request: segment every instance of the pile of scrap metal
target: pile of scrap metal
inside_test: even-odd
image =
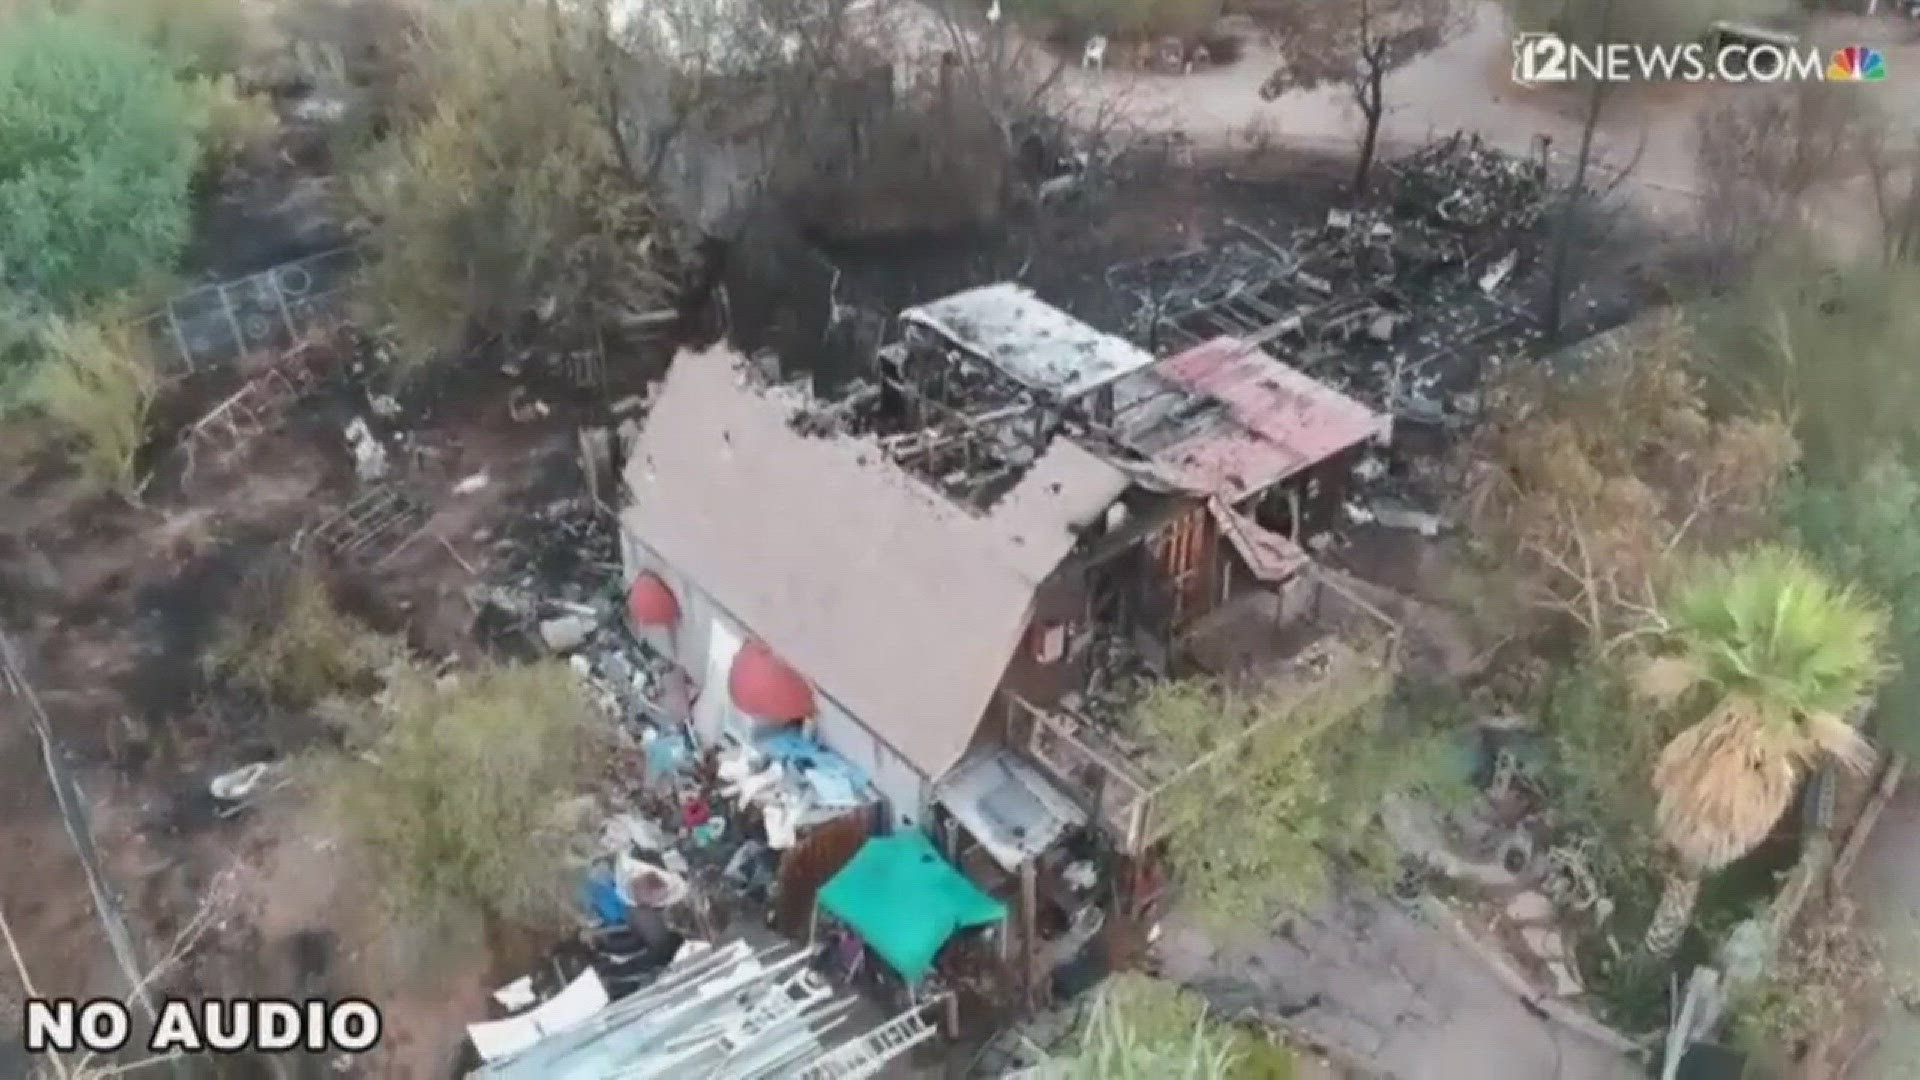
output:
[[[469,1026],[469,1035],[482,1063],[470,1080],[657,1080],[695,1076],[711,1080],[847,1080],[875,1076],[886,1063],[937,1034],[927,1015],[936,1002],[925,1002],[834,1046],[832,1037],[848,1026],[855,1000],[838,994],[808,966],[813,949],[755,949],[743,940],[716,947],[689,945],[653,985],[614,1003],[590,971],[543,1004],[532,1005],[518,983],[508,989],[520,1010],[507,1018]]]
[[[1384,209],[1334,209],[1324,219],[1272,236],[1237,221],[1216,241],[1172,256],[1131,262],[1109,269],[1107,283],[1136,301],[1126,334],[1155,352],[1188,348],[1224,333],[1270,347],[1299,370],[1409,420],[1435,424],[1470,419],[1478,404],[1471,391],[1486,357],[1531,346],[1540,336],[1516,296],[1518,283],[1537,266],[1531,257],[1549,194],[1543,163],[1503,155],[1473,139],[1454,137],[1428,146],[1392,165],[1392,195]]]
[[[1389,164],[1396,204],[1409,216],[1427,214],[1435,224],[1458,229],[1528,231],[1539,224],[1553,195],[1545,156],[1521,159],[1488,146],[1479,136],[1455,132]]]

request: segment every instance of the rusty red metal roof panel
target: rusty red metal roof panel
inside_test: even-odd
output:
[[[1220,337],[1163,360],[1118,388],[1121,441],[1149,458],[1169,480],[1185,488],[1234,503],[1362,442],[1391,434],[1391,419],[1237,338]]]

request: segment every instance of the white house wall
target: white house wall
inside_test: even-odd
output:
[[[725,687],[726,667],[719,668],[718,686],[708,691],[716,676],[709,669],[709,647],[716,623],[745,640],[751,636],[690,581],[657,560],[645,546],[622,533],[622,547],[626,584],[648,569],[659,576],[672,591],[680,607],[680,623],[672,629],[650,628],[641,636],[652,647],[673,658],[699,687],[692,718],[696,736],[706,743],[717,743],[726,729],[729,700]],[[840,754],[869,776],[879,794],[887,801],[893,826],[917,827],[922,824],[930,785],[913,766],[823,693],[816,693],[817,711],[812,730],[820,742]]]

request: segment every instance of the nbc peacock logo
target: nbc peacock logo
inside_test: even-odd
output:
[[[1870,47],[1848,46],[1835,51],[1825,73],[1826,81],[1853,82],[1878,82],[1886,79],[1888,74],[1885,59],[1879,51]]]

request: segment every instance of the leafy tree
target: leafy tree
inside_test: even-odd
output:
[[[1600,651],[1643,629],[1674,555],[1751,539],[1772,522],[1768,506],[1796,453],[1786,426],[1774,420],[1713,416],[1692,367],[1691,339],[1678,324],[1669,322],[1626,328],[1557,371],[1527,367],[1508,374],[1489,395],[1489,417],[1467,447],[1471,474],[1465,509],[1478,537],[1490,548],[1491,562],[1515,572],[1522,602],[1541,613],[1568,620]]]
[[[580,330],[589,346],[627,319],[660,309],[675,289],[665,272],[669,247],[647,199],[624,166],[617,119],[603,111],[609,96],[607,28],[580,8],[521,0],[476,0],[433,9],[407,56],[394,133],[371,152],[350,186],[359,206],[376,225],[369,238],[373,258],[362,285],[373,312],[399,345],[402,362],[416,365],[448,357],[469,341],[506,332],[531,314]]]
[[[1264,925],[1276,910],[1301,907],[1323,897],[1329,884],[1328,855],[1347,854],[1378,860],[1386,843],[1374,819],[1386,797],[1425,786],[1438,774],[1439,740],[1387,731],[1382,720],[1392,686],[1388,674],[1368,661],[1353,657],[1334,660],[1332,669],[1316,681],[1245,689],[1212,680],[1167,681],[1151,687],[1133,709],[1133,727],[1170,763],[1198,763],[1157,798],[1154,811],[1168,831],[1167,858],[1185,904],[1203,921],[1230,933]]]
[[[159,55],[106,24],[82,15],[41,12],[17,17],[0,37],[0,222],[0,290],[19,294],[35,306],[69,313],[77,304],[111,295],[169,267],[186,241],[190,222],[189,190],[196,163],[200,112]]]
[[[1646,939],[1648,953],[1666,956],[1676,947],[1687,926],[1703,875],[1723,867],[1764,841],[1789,806],[1807,769],[1824,759],[1863,769],[1873,752],[1853,724],[1853,714],[1868,699],[1885,673],[1886,614],[1854,590],[1839,584],[1792,549],[1760,546],[1699,569],[1686,579],[1662,612],[1663,651],[1641,672],[1640,689],[1651,702],[1676,708],[1694,721],[1663,748],[1653,773],[1659,831],[1677,859]]]
[[[1281,54],[1281,65],[1260,88],[1261,97],[1270,101],[1291,90],[1312,90],[1326,85],[1344,88],[1363,117],[1363,132],[1353,180],[1354,191],[1364,192],[1376,154],[1379,132],[1386,108],[1384,85],[1387,75],[1436,47],[1466,26],[1470,8],[1453,0],[1354,0],[1335,4],[1307,0],[1291,6],[1271,38]]]
[[[1705,309],[1697,319],[1701,344],[1716,387],[1732,407],[1791,417],[1812,480],[1857,477],[1891,452],[1912,463],[1920,460],[1920,428],[1912,420],[1920,411],[1920,367],[1912,363],[1920,345],[1920,265],[1859,264],[1824,270],[1804,252],[1788,251],[1758,269],[1748,284],[1725,303]]]
[[[82,0],[76,7],[89,15],[105,19],[152,48],[181,76],[198,79],[230,78],[241,70],[259,37],[255,10],[244,0]]]
[[[534,924],[560,911],[567,892],[567,823],[557,820],[555,809],[580,788],[591,745],[592,711],[573,672],[564,664],[549,662],[464,672],[452,683],[416,669],[400,673],[379,700],[360,709],[351,729],[358,737],[348,751],[322,758],[319,773],[323,798],[362,852],[376,881],[401,917],[430,929],[453,932],[473,918],[492,934],[507,924]]]
[[[1877,736],[1909,754],[1920,753],[1920,680],[1920,479],[1900,460],[1887,456],[1854,477],[1821,482],[1802,480],[1791,489],[1785,502],[1787,523],[1798,544],[1836,579],[1855,581],[1883,602],[1889,613],[1889,645],[1899,666],[1879,692],[1872,725]]]

